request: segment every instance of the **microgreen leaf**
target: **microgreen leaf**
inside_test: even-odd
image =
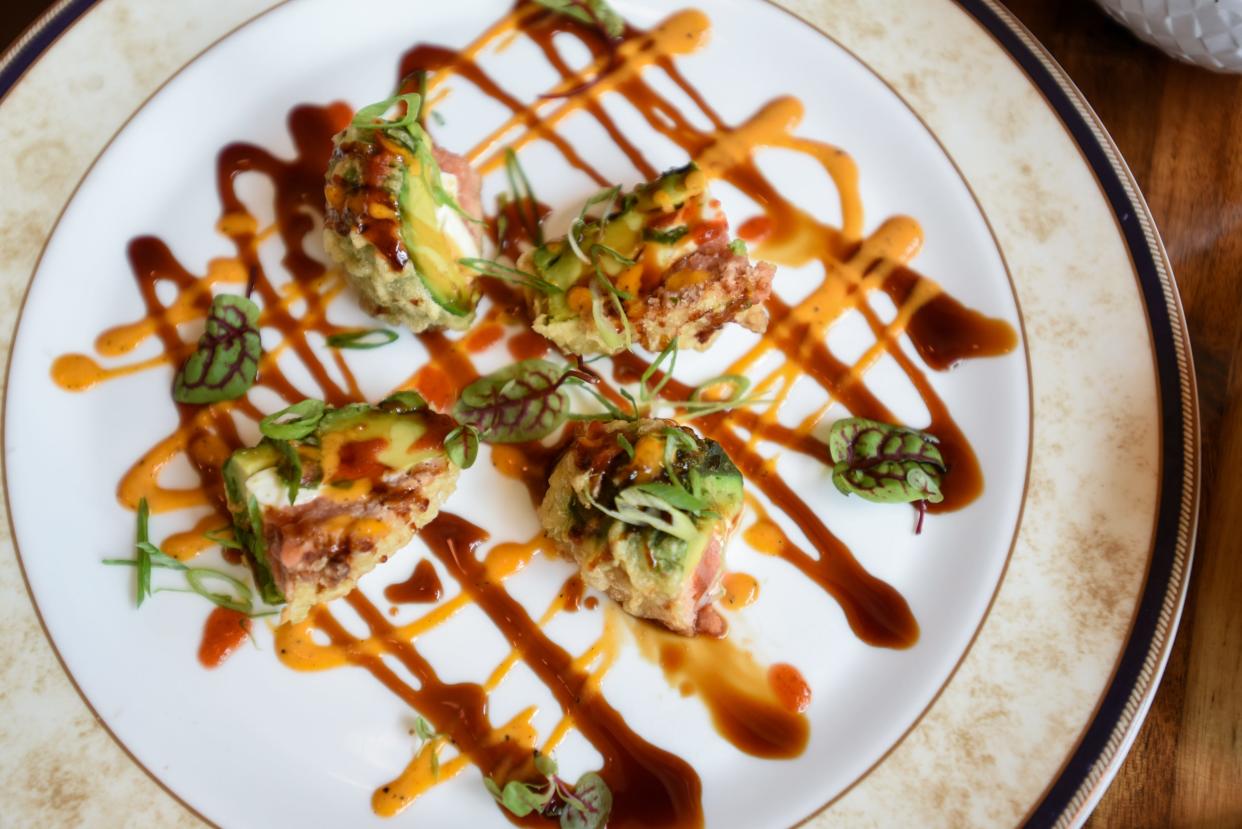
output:
[[[414,732],[424,744],[420,748],[420,752],[425,750],[430,753],[429,763],[434,778],[438,780],[440,771],[440,762],[439,755],[443,742],[448,739],[446,735],[436,732],[432,725],[422,716],[418,716],[415,721]]]
[[[437,736],[437,732],[425,718],[418,716],[415,721],[414,729],[417,736],[422,740],[427,741],[433,739]]]
[[[534,0],[538,5],[588,25],[594,24],[594,19],[589,12],[574,0]]]
[[[697,512],[707,509],[708,503],[680,486],[656,481],[653,481],[635,485],[635,489],[659,498],[676,508],[693,512]]]
[[[473,425],[483,440],[493,443],[516,443],[542,439],[564,423],[570,409],[570,401],[562,386],[577,373],[565,366],[558,366],[542,359],[530,359],[509,365],[468,385],[463,391],[453,410],[453,416],[458,422]]]
[[[406,129],[417,124],[422,98],[417,93],[408,93],[395,96],[361,108],[354,117],[351,126],[358,129],[379,129],[383,130]],[[385,114],[400,102],[406,103],[406,111],[404,115],[394,120],[384,120]]]
[[[267,437],[280,440],[300,440],[313,433],[324,415],[326,407],[322,400],[306,399],[263,418],[260,424],[260,432]]]
[[[427,402],[419,392],[411,390],[405,390],[394,393],[378,404],[378,408],[386,412],[396,414],[407,414],[427,408]]]
[[[604,0],[544,0],[534,0],[538,5],[587,25],[596,26],[610,39],[618,39],[624,35],[626,25],[624,19]]]
[[[479,431],[471,425],[460,425],[448,434],[444,440],[444,447],[451,462],[461,469],[467,469],[472,466],[477,458],[479,447]]]
[[[262,349],[258,328],[259,308],[246,297],[226,294],[214,297],[207,317],[206,328],[195,350],[180,369],[174,383],[173,398],[180,403],[203,404],[238,398],[247,392],[255,381]]]
[[[399,337],[397,332],[384,328],[374,328],[334,334],[326,337],[326,343],[329,347],[339,349],[367,350],[378,348],[396,341]]]
[[[626,25],[624,19],[604,0],[586,0],[588,6],[599,25],[610,38],[617,39],[624,35]]]
[[[849,418],[834,423],[829,433],[828,448],[834,465],[833,482],[842,493],[858,495],[866,500],[879,503],[940,502],[943,498],[940,487],[942,474],[947,471],[935,437],[927,433],[862,418]]]
[[[547,777],[554,776],[559,768],[554,758],[549,755],[536,751],[533,760],[536,770],[541,774]]]
[[[582,775],[574,785],[574,799],[567,802],[567,808],[561,813],[560,826],[564,829],[598,829],[606,825],[612,806],[613,800],[611,790],[601,776],[593,771]]]
[[[479,258],[463,258],[458,260],[458,264],[477,272],[480,276],[502,280],[546,294],[563,293],[563,289],[558,286],[531,273],[504,265],[496,261]]]
[[[744,256],[748,255],[748,247],[746,241],[740,238],[737,238],[730,242],[728,246],[731,252],[739,256]]]
[[[534,812],[540,811],[552,799],[553,791],[551,787],[541,790],[533,785],[514,780],[507,783],[502,791],[500,803],[517,817],[524,817]]]
[[[665,230],[645,229],[643,234],[644,240],[666,245],[674,245],[689,233],[689,227],[684,225]]]

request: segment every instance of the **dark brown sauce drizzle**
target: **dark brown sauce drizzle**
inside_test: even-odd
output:
[[[430,603],[439,601],[443,594],[443,587],[434,566],[428,559],[422,559],[418,563],[411,575],[406,581],[389,585],[384,589],[384,595],[387,600],[394,603]]]
[[[1017,346],[1017,336],[1013,328],[1002,320],[992,319],[963,305],[943,291],[918,309],[911,318],[907,332],[921,358],[933,369],[945,371],[965,359],[1006,354]],[[897,266],[885,279],[881,287],[899,308],[914,290],[921,277],[907,268]]]
[[[585,693],[589,675],[573,666],[573,657],[549,639],[515,599],[489,578],[486,568],[475,558],[475,550],[487,536],[480,528],[453,514],[443,513],[420,533],[423,539],[464,590],[487,615],[531,669],[551,691],[564,711],[573,717],[580,731],[603,756],[602,774],[615,795],[610,827],[702,826],[701,787],[697,774],[685,761],[654,746],[635,733],[600,693]],[[483,726],[491,733],[484,717]]]

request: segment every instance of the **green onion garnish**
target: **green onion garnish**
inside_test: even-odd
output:
[[[364,350],[378,348],[396,341],[399,337],[397,332],[384,328],[367,329],[333,334],[326,338],[326,343],[330,348]]]

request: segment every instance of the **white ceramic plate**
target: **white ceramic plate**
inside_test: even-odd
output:
[[[1170,309],[1144,308],[1124,262],[1125,224],[1098,243],[1057,222],[1110,228],[1106,202],[1075,178],[1085,205],[1076,217],[1042,216],[1039,189],[1000,188],[1014,154],[981,125],[973,138],[938,110],[921,80],[898,93],[900,59],[866,61],[778,7],[750,0],[698,0],[711,22],[711,43],[676,62],[726,122],[738,125],[775,97],[793,95],[806,106],[796,134],[842,147],[858,164],[866,237],[895,215],[917,219],[927,240],[912,265],[967,305],[1026,332],[1013,353],[926,374],[975,449],[987,485],[981,498],[957,513],[932,516],[916,538],[909,510],[841,497],[822,464],[785,452],[778,468],[869,571],[905,596],[922,632],[915,648],[871,648],[852,632],[839,605],[788,565],[733,542],[728,565],[760,580],[760,600],[731,618],[732,634],[763,663],[788,662],[799,668],[812,687],[810,744],[794,761],[747,757],[719,736],[697,697],[684,697],[629,645],[603,683],[603,692],[639,734],[692,763],[703,782],[703,811],[709,826],[784,826],[806,818],[869,778],[834,807],[844,819],[880,820],[884,773],[924,790],[947,771],[932,736],[908,736],[943,690],[977,678],[958,669],[981,629],[1038,628],[1036,650],[1018,651],[1022,637],[998,644],[995,681],[963,688],[979,716],[1005,716],[1022,740],[1055,734],[1056,749],[1032,781],[1014,781],[1023,748],[1004,761],[975,756],[962,776],[1012,793],[1004,808],[986,798],[960,801],[962,822],[1013,821],[1036,807],[1084,727],[1078,707],[1102,698],[1134,614],[1149,594],[1176,603],[1185,569],[1144,585],[1162,485],[1166,509],[1194,499],[1161,483],[1159,458],[1193,469],[1193,449],[1161,440],[1159,406],[1189,375],[1152,363],[1180,341],[1167,333]],[[135,759],[198,815],[223,826],[383,824],[369,809],[371,793],[410,761],[410,709],[360,669],[301,674],[281,666],[267,630],[216,672],[203,671],[194,654],[206,609],[190,597],[161,596],[139,611],[132,607],[132,573],[97,563],[128,548],[134,517],[116,498],[117,481],[134,460],[177,425],[167,392],[175,366],[166,363],[71,394],[52,382],[51,361],[64,353],[92,354],[98,332],[144,315],[125,251],[135,236],[158,235],[193,274],[234,250],[219,232],[214,158],[223,145],[243,140],[288,158],[294,151],[285,120],[293,105],[344,100],[358,107],[391,89],[401,54],[416,42],[463,47],[509,8],[502,0],[479,0],[415,14],[403,0],[376,0],[359,16],[328,0],[295,0],[258,16],[190,62],[137,111],[94,164],[51,232],[27,296],[10,362],[4,441],[10,511],[25,573],[50,638],[90,706]],[[484,614],[471,607],[417,643],[446,681],[482,681],[509,650]],[[510,541],[529,538],[536,522],[521,486],[493,471],[486,452],[446,506]],[[401,819],[433,825],[503,825],[472,769],[423,796]],[[832,225],[842,221],[836,189],[803,155],[761,149],[757,163],[788,198]],[[541,143],[521,156],[557,227],[597,186]],[[436,140],[463,151],[495,128],[505,113],[465,83],[453,83]],[[409,334],[384,350],[346,355],[364,393],[374,401],[411,375],[426,355]],[[533,48],[520,39],[502,51],[485,50],[479,61],[523,100],[531,100],[555,78]],[[633,184],[640,176],[585,112],[557,127],[608,179]],[[533,673],[519,667],[492,697],[495,725],[528,704],[541,706],[534,726],[546,737],[561,713]],[[889,356],[867,374],[869,388],[905,423],[925,426],[928,410]],[[506,586],[536,618],[569,574],[563,563],[538,560]],[[607,94],[607,110],[656,168],[681,164],[685,154]],[[756,338],[733,328],[708,354],[682,357],[677,376],[692,384],[716,373]],[[601,629],[603,610],[555,619],[547,634],[573,652],[584,651]],[[853,311],[833,326],[827,342],[838,358],[853,362],[875,339]],[[363,581],[363,591],[382,608],[384,585],[405,579],[425,549],[419,540]],[[794,303],[822,279],[822,266],[780,264],[776,292]],[[989,695],[1006,685],[1026,686],[1037,663],[1035,695],[1065,694],[1070,715]],[[1040,261],[1102,262],[1076,301]],[[1114,592],[1094,619],[1072,619],[1076,588],[1063,579]],[[617,2],[618,9],[638,28],[654,28],[673,11],[662,3]],[[251,175],[238,188],[263,225],[271,221],[271,185]],[[557,753],[569,776],[599,765],[585,740],[570,738]],[[155,539],[192,527],[202,510],[169,511],[152,521]],[[716,189],[735,225],[762,209],[723,184]],[[1028,471],[1055,526],[1030,527]],[[366,324],[348,291],[328,311],[340,324]],[[272,281],[285,281],[278,237],[260,252]],[[950,30],[930,29],[945,49],[988,47]],[[824,395],[800,383],[789,409],[809,412]],[[877,10],[847,14],[853,27],[890,25]],[[192,487],[189,465],[173,463],[161,482]],[[997,736],[967,716],[964,731],[992,747]],[[133,363],[160,353],[150,341],[135,352],[105,365]],[[1139,650],[1159,663],[1168,626]],[[1088,182],[1087,166],[1056,145],[1052,152]],[[485,372],[509,359],[499,346],[476,360]],[[1017,143],[1050,128],[1043,121],[1017,127]],[[485,206],[504,188],[503,175],[491,175],[485,187]],[[706,116],[681,97],[676,102],[701,130]],[[1019,110],[1027,89],[1014,85],[1003,106]],[[895,309],[879,291],[871,303],[885,321]],[[1114,543],[1108,568],[1083,562]],[[893,36],[844,28],[843,41]],[[993,606],[1003,575],[1015,601]],[[1185,548],[1189,526],[1184,524],[1164,555]],[[1144,699],[1155,683],[1151,676],[1127,686]],[[962,112],[986,105],[955,89]],[[1115,745],[1087,759],[1107,765],[1119,754]],[[916,77],[930,72],[922,54],[908,58]],[[362,629],[347,607],[333,608],[348,628]],[[1100,780],[1076,771],[1070,792]],[[671,85],[654,70],[648,80],[671,96]],[[1193,426],[1193,410],[1182,400],[1175,413]],[[1119,427],[1130,436],[1121,449],[1108,442]],[[1011,555],[1029,557],[1030,568],[1008,567]],[[1069,797],[1050,817],[1076,814]],[[980,25],[944,3],[959,25]],[[1082,676],[1064,657],[1083,653]],[[276,347],[280,334],[265,329],[265,346]],[[314,232],[306,252],[323,259]],[[1084,520],[1101,534],[1082,538]],[[989,156],[985,171],[970,153]]]

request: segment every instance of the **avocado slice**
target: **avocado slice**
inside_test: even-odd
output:
[[[245,547],[257,586],[264,601],[269,604],[282,604],[286,599],[276,586],[267,558],[261,523],[253,497],[246,491],[245,482],[264,470],[277,467],[281,459],[280,451],[265,439],[258,446],[235,451],[226,462],[222,470],[222,476],[233,520],[236,539]]]
[[[407,158],[399,196],[402,236],[414,268],[432,299],[446,311],[455,316],[464,317],[472,313],[476,298],[464,271],[457,261],[459,257],[452,243],[439,228],[437,209],[447,197],[440,183],[441,171],[425,139],[417,143],[417,151]]]

